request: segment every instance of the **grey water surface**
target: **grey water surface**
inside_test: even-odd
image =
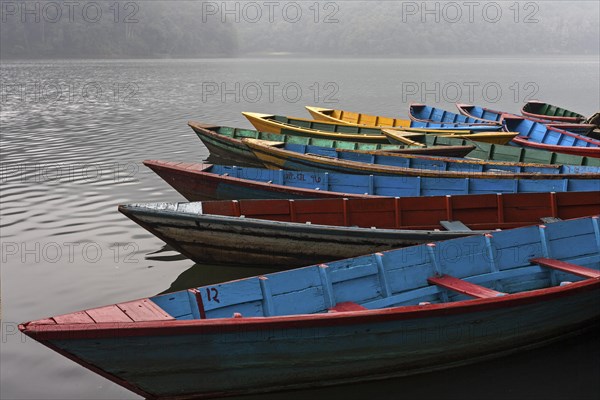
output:
[[[0,397],[4,399],[136,399],[134,394],[81,367],[17,332],[17,323],[97,306],[149,296],[168,290],[174,290],[262,273],[265,269],[197,265],[165,247],[163,243],[117,212],[118,203],[185,200],[140,162],[146,158],[179,161],[203,161],[209,153],[186,123],[190,119],[223,125],[251,127],[239,112],[251,111],[308,117],[304,104],[404,117],[409,103],[423,101],[453,110],[453,102],[472,103],[516,113],[528,98],[538,98],[588,115],[600,109],[600,73],[598,56],[557,58],[353,59],[251,59],[96,61],[13,61],[1,63],[0,203],[2,310],[1,372]],[[462,398],[596,399],[600,397],[600,338],[596,331],[537,350],[452,370],[379,382],[252,397],[273,399],[338,398]]]

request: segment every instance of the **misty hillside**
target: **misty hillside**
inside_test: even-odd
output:
[[[463,2],[432,2],[429,14],[420,9],[422,2],[366,1],[310,2],[278,2],[271,11],[261,2],[227,2],[225,11],[222,2],[162,1],[109,2],[98,1],[83,13],[86,2],[81,2],[70,19],[65,5],[59,14],[45,2],[10,2],[13,6],[2,5],[0,55],[4,58],[56,58],[85,57],[89,58],[216,57],[248,56],[278,53],[317,56],[376,56],[385,57],[451,55],[518,55],[599,54],[599,2],[540,1],[536,2],[483,2],[470,13]],[[489,3],[497,5],[484,12],[483,6]]]

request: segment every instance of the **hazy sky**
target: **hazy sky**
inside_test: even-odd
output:
[[[1,1],[0,3],[2,43],[1,54],[6,57],[201,57],[288,54],[303,56],[427,56],[463,54],[492,56],[518,54],[546,55],[567,54],[600,54],[600,1],[367,1],[188,1],[80,1],[77,5],[64,1]]]

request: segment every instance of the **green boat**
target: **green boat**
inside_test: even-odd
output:
[[[582,123],[586,118],[584,115],[556,106],[550,104],[537,101],[530,101],[524,105],[521,111],[523,115],[530,118],[547,120],[555,122],[574,123]]]
[[[566,154],[534,149],[513,146],[484,143],[465,139],[434,136],[427,136],[426,141],[427,145],[449,145],[456,146],[468,144],[474,145],[475,149],[470,152],[466,157],[486,160],[516,162],[548,164],[600,166],[600,159]]]
[[[426,146],[419,144],[414,146],[404,144],[364,143],[360,142],[325,138],[310,137],[291,134],[270,133],[253,130],[206,124],[189,120],[188,124],[210,151],[211,155],[235,159],[238,165],[242,162],[249,165],[262,167],[262,163],[241,140],[245,138],[257,139],[275,142],[308,145],[363,152],[389,152],[407,154],[434,156],[463,157],[471,152],[476,147],[471,143],[456,145],[434,145]]]

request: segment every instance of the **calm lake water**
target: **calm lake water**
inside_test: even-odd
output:
[[[600,110],[599,61],[597,57],[562,59],[298,60],[286,59],[242,60],[63,61],[1,62],[1,189],[2,325],[0,398],[7,399],[134,399],[138,397],[18,333],[17,324],[21,322],[185,288],[264,273],[264,269],[198,265],[167,249],[163,243],[116,211],[119,203],[185,200],[140,162],[146,158],[201,162],[209,153],[185,122],[191,119],[224,125],[251,127],[239,112],[252,111],[308,117],[304,104],[406,117],[407,103],[426,101],[452,110],[454,102],[486,104],[490,107],[516,113],[525,99],[538,98],[587,114]],[[598,330],[537,350],[463,368],[387,381],[248,398],[295,399],[335,397],[420,398],[502,399],[509,398],[551,399],[600,398],[600,340]]]

